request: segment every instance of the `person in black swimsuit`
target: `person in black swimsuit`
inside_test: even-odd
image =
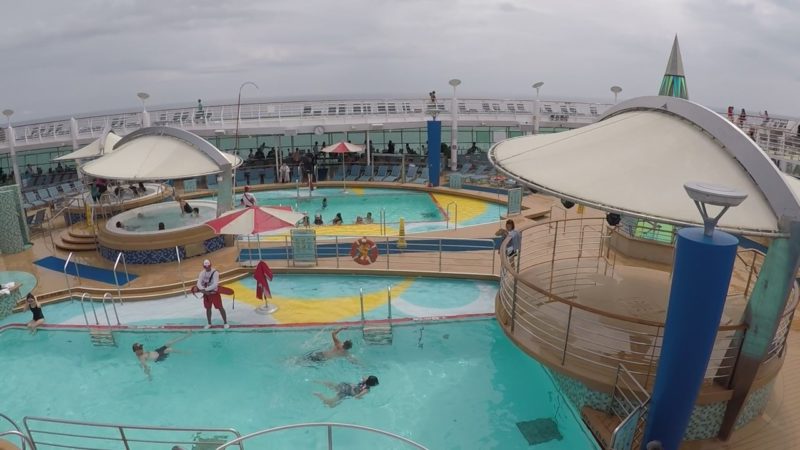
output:
[[[31,311],[33,315],[32,320],[28,322],[26,326],[30,331],[31,334],[35,334],[38,328],[45,320],[42,310],[41,306],[36,298],[32,293],[28,293],[25,302],[27,308]]]
[[[346,383],[335,383],[324,381],[318,381],[317,383],[321,384],[336,392],[336,397],[325,397],[322,393],[315,392],[314,395],[321,399],[328,407],[335,407],[344,399],[350,397],[360,399],[369,392],[371,388],[379,384],[378,378],[373,375],[369,375],[356,384]]]
[[[136,355],[148,379],[152,380],[150,369],[147,363],[148,360],[155,362],[163,362],[172,353],[181,353],[172,348],[173,345],[187,338],[191,335],[191,331],[185,335],[166,343],[153,351],[145,351],[143,345],[143,344],[137,342],[132,345],[132,350]]]

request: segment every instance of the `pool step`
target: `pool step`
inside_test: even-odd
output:
[[[97,243],[76,243],[68,242],[64,241],[61,237],[57,238],[54,238],[55,247],[61,250],[68,252],[77,252],[92,251],[96,251],[97,247]]]
[[[391,345],[393,341],[393,335],[391,325],[382,325],[378,326],[365,326],[363,329],[363,337],[368,344],[379,345]]]
[[[116,347],[117,345],[114,335],[110,329],[96,328],[90,328],[90,336],[93,346],[111,346]]]
[[[620,419],[616,416],[610,415],[605,412],[594,409],[584,405],[581,411],[581,415],[583,420],[603,449],[610,449],[613,432],[620,423]],[[637,446],[631,448],[639,448]]]

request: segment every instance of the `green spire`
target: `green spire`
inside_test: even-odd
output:
[[[659,91],[659,95],[664,96],[669,96],[682,98],[688,100],[688,92],[683,67],[677,35],[676,34],[673,44],[672,49],[662,82]]]

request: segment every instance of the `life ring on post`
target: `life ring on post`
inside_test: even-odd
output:
[[[368,265],[376,261],[379,253],[377,245],[371,240],[363,237],[352,243],[350,255],[356,263],[363,265]]]

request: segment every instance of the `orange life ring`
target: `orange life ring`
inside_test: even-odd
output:
[[[379,253],[377,245],[369,239],[365,237],[357,240],[351,245],[350,255],[356,263],[363,265],[368,265],[376,261]]]

